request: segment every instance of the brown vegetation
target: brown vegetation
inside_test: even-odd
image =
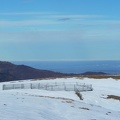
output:
[[[118,80],[120,80],[120,75],[80,75],[82,76],[78,76],[76,77],[81,79],[85,78],[89,78],[102,79],[112,78]]]
[[[81,99],[79,100],[83,100],[82,94],[80,92],[76,91],[75,94]]]
[[[109,95],[108,94],[107,99],[111,99],[120,100],[120,96],[113,95]]]
[[[79,109],[89,110],[90,109],[86,108],[83,107]]]

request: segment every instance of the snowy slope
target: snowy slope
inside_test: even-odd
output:
[[[110,78],[111,79],[99,79],[101,80],[95,79],[90,79],[86,78],[84,79],[80,79],[72,78],[64,79],[60,78],[62,79],[49,80],[35,81],[31,80],[27,81],[23,81],[23,83],[38,82],[68,82],[79,82],[88,84],[92,84],[94,89],[93,91],[85,92],[81,93],[84,99],[85,100],[80,100],[76,94],[72,91],[53,91],[39,90],[35,89],[33,90],[29,89],[21,90],[9,90],[3,91],[2,88],[2,84],[6,83],[0,83],[1,88],[0,93],[0,99],[1,97],[0,104],[0,120],[120,120],[120,101],[111,99],[106,99],[107,95],[116,95],[120,96],[120,81],[117,81]],[[8,84],[10,84],[14,82],[10,82],[6,84]],[[18,83],[20,82],[15,82]]]

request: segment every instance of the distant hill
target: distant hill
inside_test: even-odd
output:
[[[109,75],[107,73],[101,72],[93,72],[89,71],[87,72],[82,73],[79,75]]]
[[[87,72],[79,74],[68,74],[56,72],[51,71],[47,70],[41,70],[37,69],[24,65],[16,65],[12,63],[3,61],[0,61],[0,82],[9,81],[19,80],[30,79],[46,78],[54,77],[55,78],[63,77],[74,76],[85,76],[90,75],[88,76],[97,75],[107,75],[106,73],[100,72]]]
[[[41,70],[33,68],[28,66],[22,65],[16,65],[9,62],[2,62],[1,60],[0,65],[0,80],[1,82],[6,81],[16,80],[29,79],[45,78],[52,77],[63,77],[68,75],[69,74],[65,74],[57,72],[56,72],[45,70]]]

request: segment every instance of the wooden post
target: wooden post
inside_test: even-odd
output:
[[[13,89],[15,89],[14,83],[13,85]]]
[[[51,85],[51,89],[53,92],[53,85]]]
[[[74,92],[75,90],[75,84],[74,86]]]
[[[55,82],[56,87],[57,85],[57,83]]]
[[[40,89],[40,82],[38,85],[38,89]]]
[[[5,85],[3,85],[3,90],[5,90]]]
[[[66,92],[66,86],[65,84],[64,89]]]
[[[30,87],[32,90],[32,84],[31,82]]]
[[[45,86],[45,90],[47,90],[47,83]]]
[[[24,84],[21,84],[21,89],[24,89]]]

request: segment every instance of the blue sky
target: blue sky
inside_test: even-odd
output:
[[[120,48],[120,9],[119,4],[120,6],[120,0],[4,0],[0,0],[0,60],[12,61],[23,60],[21,61],[32,60],[40,60],[44,61],[48,60],[120,60],[120,56],[119,52]]]

